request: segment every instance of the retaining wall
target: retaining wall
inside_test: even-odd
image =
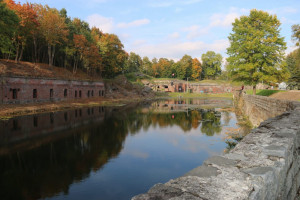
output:
[[[219,156],[215,156],[205,161],[203,165],[198,167],[181,177],[170,181],[164,184],[157,184],[146,193],[133,197],[132,200],[148,200],[165,199],[180,200],[184,199],[195,200],[207,199],[211,200],[220,199],[257,199],[275,200],[273,199],[291,200],[295,200],[300,183],[300,160],[299,156],[300,152],[300,108],[298,102],[287,104],[282,102],[282,105],[287,105],[286,110],[293,109],[273,118],[268,119],[261,123],[259,127],[251,131],[230,153]],[[258,97],[256,96],[252,97],[245,95],[237,102],[251,102],[257,106],[261,104],[259,108],[270,106],[277,102],[271,99]],[[247,109],[255,112],[260,109]],[[267,113],[271,110],[264,109]],[[279,108],[277,112],[283,112]],[[265,100],[266,106],[262,101]],[[271,115],[276,114],[274,111]]]
[[[293,101],[281,100],[268,97],[261,96],[255,95],[247,95],[240,91],[236,91],[234,94],[236,98],[235,97],[236,102],[241,109],[244,114],[250,118],[248,119],[252,122],[253,126],[257,126],[263,121],[269,118],[277,116],[287,111],[293,110],[294,109],[298,106],[300,106],[300,102],[298,103]]]

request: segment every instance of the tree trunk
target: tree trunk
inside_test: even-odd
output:
[[[7,58],[7,62],[8,62],[10,57],[11,51],[11,49],[9,49],[8,57]]]
[[[52,60],[52,66],[54,64],[54,60],[55,50],[55,46],[53,46],[51,58]]]
[[[34,63],[37,63],[37,49],[36,38],[34,35],[33,39],[34,47]]]
[[[19,43],[18,43],[16,48],[16,52],[15,63],[18,63],[19,51]]]
[[[256,85],[253,85],[253,95],[256,95]]]
[[[73,69],[73,74],[76,74],[77,70],[78,62],[78,58],[77,60],[75,56],[74,58],[74,62]]]
[[[22,57],[24,48],[23,49],[23,44],[21,47],[21,51],[18,59],[18,63],[19,63]]]
[[[52,45],[48,44],[48,50],[49,64],[51,67],[54,63],[54,58],[55,50],[55,46],[52,47]]]
[[[49,65],[52,66],[52,60],[51,55],[52,57],[51,49],[52,51],[51,46],[52,45],[48,44],[48,53]]]

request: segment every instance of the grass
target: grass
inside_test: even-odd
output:
[[[192,98],[203,97],[201,98],[206,97],[219,97],[228,98],[232,98],[232,93],[227,93],[213,94],[209,94],[193,93],[181,93],[175,92],[173,93],[168,93],[169,96],[174,98],[177,97],[182,96],[180,97],[187,98]]]
[[[263,96],[269,96],[276,93],[281,92],[285,92],[287,91],[279,90],[257,90],[256,93],[256,95]],[[246,93],[252,95],[253,95],[253,90],[247,90]]]

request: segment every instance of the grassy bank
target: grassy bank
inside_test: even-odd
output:
[[[279,90],[257,90],[256,93],[256,95],[263,96],[269,96],[276,93],[281,92],[285,92],[287,91]],[[253,95],[253,90],[247,90],[246,93],[250,95]]]

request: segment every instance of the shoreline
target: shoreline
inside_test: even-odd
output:
[[[28,115],[38,114],[51,112],[55,112],[85,107],[102,106],[120,106],[128,104],[135,102],[147,101],[151,101],[161,99],[166,99],[171,98],[169,99],[177,98],[176,96],[168,95],[158,95],[154,97],[153,96],[149,97],[134,97],[112,98],[98,98],[78,100],[74,100],[53,102],[45,102],[22,104],[0,104],[0,120],[7,120],[14,117]],[[182,98],[230,98],[230,95],[226,94],[210,95],[200,95],[194,96],[186,95],[182,95]]]
[[[150,98],[140,98],[137,97],[133,98],[120,98],[116,99],[104,98],[99,98],[79,100],[62,101],[56,102],[43,102],[39,103],[19,104],[0,104],[0,120],[7,120],[14,117],[28,115],[38,114],[52,112],[56,112],[60,111],[73,109],[85,107],[102,106],[118,106],[131,103],[132,102],[137,102],[149,99]]]

